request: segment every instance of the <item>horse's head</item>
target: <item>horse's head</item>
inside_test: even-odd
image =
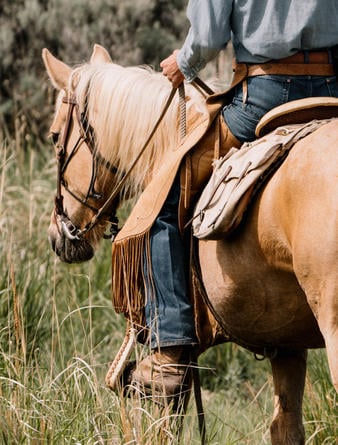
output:
[[[89,260],[93,255],[99,241],[102,237],[108,222],[114,220],[117,201],[117,197],[112,194],[112,184],[116,183],[116,167],[102,157],[96,147],[95,136],[85,98],[79,104],[79,97],[77,89],[80,74],[53,56],[48,50],[43,49],[43,60],[49,76],[55,88],[60,91],[57,102],[55,117],[50,129],[55,148],[57,160],[57,189],[54,208],[48,233],[51,245],[61,260],[71,263]],[[104,64],[111,63],[111,59],[105,49],[96,44],[89,64]]]
[[[56,199],[49,230],[49,237],[54,250],[65,262],[80,262],[91,258],[109,220],[113,217],[120,200],[131,197],[137,197],[163,163],[163,158],[168,150],[177,148],[179,141],[179,113],[178,98],[173,99],[173,105],[168,108],[159,126],[155,128],[155,123],[161,115],[171,93],[171,85],[163,75],[145,67],[123,67],[112,62],[107,50],[96,44],[89,62],[72,69],[44,48],[43,60],[52,83],[59,92],[54,120],[50,129],[54,142],[58,166]],[[188,128],[206,117],[205,100],[196,89],[188,86],[186,100],[188,115],[187,124]]]

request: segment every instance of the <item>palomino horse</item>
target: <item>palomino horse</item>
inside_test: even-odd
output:
[[[200,263],[204,285],[214,311],[235,342],[253,351],[275,351],[270,354],[275,390],[275,410],[271,428],[271,438],[274,445],[304,445],[304,430],[302,422],[302,400],[305,380],[307,348],[326,347],[333,384],[338,391],[338,316],[336,259],[338,255],[337,222],[338,207],[337,166],[338,123],[333,121],[296,144],[280,168],[263,188],[241,227],[232,237],[225,240],[199,242]],[[43,57],[50,79],[60,92],[51,132],[56,141],[59,170],[58,192],[49,230],[49,237],[54,250],[66,262],[78,262],[90,259],[103,235],[109,216],[123,200],[139,193],[160,165],[164,150],[178,144],[178,126],[177,107],[171,106],[147,149],[133,169],[119,194],[105,206],[106,201],[114,188],[137,155],[145,135],[149,134],[169,92],[169,83],[164,77],[143,68],[124,68],[112,63],[110,57],[102,47],[95,45],[90,63],[72,69],[44,50]],[[191,121],[204,117],[204,99],[191,87],[187,86],[187,102]]]

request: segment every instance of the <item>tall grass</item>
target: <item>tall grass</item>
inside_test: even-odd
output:
[[[112,359],[124,337],[124,319],[113,312],[110,301],[110,243],[102,244],[95,259],[86,264],[69,266],[58,262],[49,246],[46,233],[53,204],[55,166],[52,153],[21,152],[14,141],[1,142],[0,151],[0,270],[0,444],[178,444],[174,434],[179,419],[158,413],[156,406],[143,404],[138,400],[125,398],[108,390],[103,383],[108,363]],[[254,361],[250,354],[234,345],[222,345],[205,353],[200,360],[204,402],[209,444],[269,444],[268,427],[271,420],[273,393],[268,363]],[[305,420],[309,444],[334,444],[337,436],[336,413],[337,396],[331,385],[324,353],[319,351],[310,356],[310,370],[305,401]],[[182,435],[182,443],[197,444],[199,440],[195,404],[190,403]]]

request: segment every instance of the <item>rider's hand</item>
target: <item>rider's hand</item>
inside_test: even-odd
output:
[[[167,77],[169,81],[171,81],[172,84],[174,88],[178,88],[180,84],[184,81],[184,76],[180,70],[177,63],[177,58],[178,50],[175,50],[170,56],[162,61],[160,65],[161,66],[163,75]]]

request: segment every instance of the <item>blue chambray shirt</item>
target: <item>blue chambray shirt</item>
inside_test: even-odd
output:
[[[246,63],[260,63],[289,56],[300,50],[307,50],[331,47],[338,44],[338,0],[190,0],[187,9],[187,15],[191,26],[185,41],[177,57],[179,67],[187,80],[192,81],[203,67],[218,54],[220,50],[225,48],[228,42],[232,40],[236,61]]]

